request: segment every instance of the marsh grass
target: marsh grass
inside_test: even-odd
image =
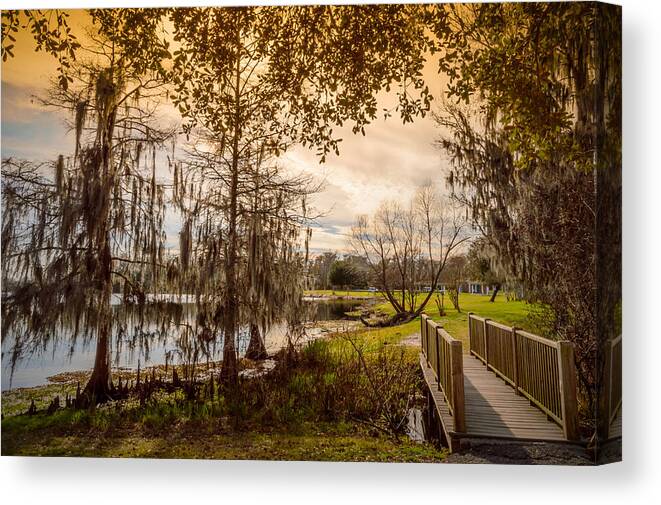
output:
[[[235,393],[212,383],[213,391],[200,387],[198,396],[192,399],[184,391],[158,392],[143,404],[136,398],[108,403],[93,409],[62,409],[50,415],[42,411],[35,415],[11,415],[2,420],[3,441],[41,433],[46,441],[53,436],[86,436],[92,433],[105,437],[113,437],[127,433],[137,433],[151,437],[165,437],[174,431],[194,432],[197,438],[205,438],[208,434],[234,432],[272,432],[303,435],[316,425],[343,424],[360,425],[368,435],[388,438],[390,443],[399,444],[405,438],[407,409],[415,402],[419,392],[418,371],[409,359],[407,350],[399,346],[390,348],[363,338],[339,334],[330,339],[315,341],[291,356],[280,355],[278,365],[272,372],[255,378],[243,380]]]

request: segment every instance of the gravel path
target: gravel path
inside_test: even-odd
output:
[[[462,440],[461,450],[450,455],[445,459],[443,463],[455,463],[476,464],[480,463],[499,464],[566,465],[593,465],[593,460],[584,448],[563,444],[537,443],[530,443],[526,444],[506,442],[491,440],[473,440]]]

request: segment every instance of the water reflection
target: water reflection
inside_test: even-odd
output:
[[[361,305],[361,301],[341,300],[327,301],[310,301],[306,302],[309,306],[314,308],[314,320],[319,321],[324,321],[348,319],[352,317],[347,315],[347,313],[354,311]]]
[[[181,362],[191,358],[192,353],[197,352],[199,360],[207,360],[201,348],[192,348],[201,344],[187,328],[194,328],[197,316],[195,306],[190,299],[179,299],[173,296],[159,296],[161,301],[173,311],[167,315],[177,324],[165,325],[163,319],[140,326],[135,318],[122,318],[128,323],[115,327],[111,356],[113,367],[137,368],[139,362],[141,367],[165,363],[167,355],[168,362]],[[95,342],[80,334],[73,340],[71,329],[63,329],[41,348],[33,350],[30,356],[19,360],[12,374],[11,365],[11,351],[15,341],[11,334],[2,336],[2,390],[23,387],[30,387],[47,383],[48,377],[64,372],[91,369],[94,360]],[[347,319],[346,313],[356,309],[361,302],[348,300],[315,300],[306,302],[304,321],[322,321]],[[283,322],[272,326],[265,336],[266,347],[269,353],[275,352],[287,344],[287,325]],[[222,335],[220,339],[210,341],[204,350],[212,360],[222,359]],[[249,341],[249,328],[241,328],[238,337],[239,355],[245,354]],[[113,298],[114,310],[126,310],[118,298]],[[180,305],[166,303],[170,301],[178,301]],[[179,307],[180,314],[176,314],[175,306]]]

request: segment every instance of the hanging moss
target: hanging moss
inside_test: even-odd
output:
[[[135,335],[140,335],[147,320],[144,307],[136,314],[111,309],[110,298],[114,283],[121,286],[125,299],[145,305],[144,281],[149,279],[151,289],[164,279],[176,280],[176,276],[161,276],[164,234],[162,228],[165,205],[162,190],[155,180],[156,148],[166,140],[168,134],[150,128],[150,145],[153,149],[151,173],[145,175],[125,160],[124,150],[143,142],[139,128],[127,127],[115,132],[115,126],[124,119],[118,116],[118,104],[125,95],[125,78],[121,70],[105,68],[79,75],[91,77],[77,96],[85,95],[85,88],[95,89],[91,100],[78,100],[70,106],[75,115],[75,140],[73,162],[67,165],[65,155],[49,166],[9,159],[3,160],[2,198],[3,224],[3,283],[10,283],[14,288],[2,303],[3,328],[13,335],[12,367],[24,356],[44,349],[48,345],[62,343],[72,348],[78,336],[99,342],[112,335],[113,329],[136,328]],[[96,112],[94,127],[96,134],[86,144],[82,133],[92,109]],[[130,110],[135,125],[149,120],[149,114],[139,107]],[[102,359],[95,364],[95,373],[109,373],[109,364]],[[101,389],[89,390],[94,394],[106,391],[101,383]],[[151,313],[149,317],[160,317],[158,311]]]

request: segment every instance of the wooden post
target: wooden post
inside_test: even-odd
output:
[[[579,436],[578,431],[577,387],[574,353],[574,347],[572,343],[568,341],[560,341],[558,344],[558,358],[560,390],[561,397],[562,419],[564,435],[567,440],[578,440]]]
[[[468,325],[469,345],[469,353],[473,354],[473,341],[472,328],[471,330],[472,324],[472,318],[473,312],[469,312],[468,315]]]
[[[455,453],[459,451],[461,446],[461,442],[460,438],[452,436],[450,436],[448,440],[448,445],[450,454],[451,453]]]
[[[427,350],[428,348],[426,340],[426,321],[428,316],[427,315],[423,313],[421,316],[421,345],[423,352],[426,358],[428,352]]]
[[[428,320],[424,319],[422,325],[423,323],[424,331],[424,338],[423,342],[424,348],[424,355],[425,361],[429,366],[429,341],[428,336],[427,321]]]
[[[516,336],[517,328],[512,326],[511,331],[512,357],[513,361],[513,375],[512,379],[514,384],[515,394],[520,396],[519,385],[519,370],[517,342],[517,334]]]
[[[452,384],[451,385],[452,390],[451,393],[453,401],[453,407],[454,429],[457,432],[466,432],[465,410],[464,387],[463,360],[462,345],[460,341],[454,340],[450,344],[450,356]]]
[[[438,388],[439,392],[442,390],[441,377],[441,341],[442,337],[439,335],[439,331],[442,325],[438,324],[434,332],[434,336],[436,345],[436,360],[437,366],[436,373]]]
[[[430,321],[431,321],[429,317],[428,316],[425,320],[425,337],[426,349],[428,360],[429,363],[429,357],[428,357],[430,349]]]
[[[489,362],[488,339],[488,321],[490,321],[490,319],[485,318],[483,322],[484,344],[485,364],[488,370],[489,366]]]
[[[603,370],[601,374],[602,382],[600,389],[599,387],[597,430],[599,438],[603,441],[607,440],[609,436],[611,413],[611,397],[612,393],[611,388],[612,384],[612,341],[609,340],[602,344],[604,346],[603,355]]]

